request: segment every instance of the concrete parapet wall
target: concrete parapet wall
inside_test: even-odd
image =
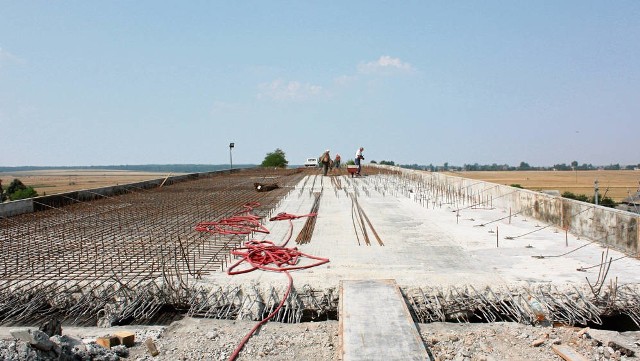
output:
[[[9,217],[16,216],[20,214],[33,212],[33,199],[31,198],[29,199],[25,199],[21,200],[2,203],[0,205],[0,217]]]
[[[533,218],[567,231],[582,238],[586,238],[621,251],[636,258],[639,252],[638,243],[640,236],[638,225],[640,221],[640,216],[634,213],[542,193],[498,184],[436,173],[408,170],[402,170],[404,174],[420,175],[426,181],[434,182],[456,194],[457,198],[466,200],[465,205],[459,204],[458,208],[468,207],[470,203],[478,207],[493,207],[505,209],[513,214],[519,214]]]

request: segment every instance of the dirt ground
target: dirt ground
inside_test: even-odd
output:
[[[13,338],[11,332],[17,329],[9,327],[0,327],[0,360],[51,360],[55,359],[96,360],[174,361],[179,360],[228,360],[241,341],[257,323],[253,321],[237,321],[189,318],[185,318],[165,326],[124,326],[107,328],[89,327],[62,327],[62,336],[54,336],[50,340],[76,346],[68,347],[64,358],[56,357],[53,351],[43,352],[24,342]],[[416,325],[427,352],[426,361],[495,361],[499,360],[526,361],[563,360],[554,348],[562,347],[571,361],[592,360],[636,360],[640,349],[640,331],[621,332],[563,326],[537,326],[498,322],[494,323],[433,323]],[[272,322],[261,327],[257,333],[250,337],[236,359],[240,361],[259,360],[287,361],[292,360],[327,361],[340,359],[339,320],[310,323],[287,324]],[[134,332],[136,341],[132,347],[116,346],[109,350],[95,344],[96,338],[112,335],[121,331]],[[147,345],[149,339],[159,353],[152,357]],[[406,359],[399,356],[396,360]]]
[[[448,174],[461,177],[486,181],[506,185],[518,184],[527,189],[534,190],[557,190],[561,193],[567,191],[577,194],[584,194],[590,196],[594,195],[594,181],[599,181],[599,196],[607,196],[618,202],[640,190],[640,171],[632,170],[607,171],[603,170],[595,170],[593,171],[486,171],[464,172],[449,172]]]
[[[430,360],[562,360],[552,349],[553,344],[566,346],[590,360],[614,360],[635,359],[624,355],[630,351],[639,352],[640,332],[619,332],[569,327],[552,327],[530,326],[514,323],[468,324],[444,323],[418,324],[421,336],[427,348]],[[187,318],[173,323],[161,332],[146,333],[138,332],[136,346],[130,349],[130,360],[227,360],[241,340],[256,323],[251,321],[230,321]],[[294,324],[268,323],[261,328],[259,332],[250,338],[236,360],[337,360],[339,351],[338,321],[321,322]],[[149,337],[153,339],[160,353],[157,357],[152,357],[142,342]]]

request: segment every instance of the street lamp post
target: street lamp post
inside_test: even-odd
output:
[[[234,168],[233,167],[232,158],[232,149],[234,148],[234,144],[232,141],[229,145],[230,157],[230,169]]]

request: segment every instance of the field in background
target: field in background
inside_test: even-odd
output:
[[[506,185],[519,184],[524,188],[537,191],[542,190],[557,190],[561,193],[565,191],[592,196],[594,191],[594,180],[599,180],[600,196],[605,195],[618,202],[632,194],[636,193],[640,187],[640,171],[628,170],[617,171],[485,171],[463,172],[448,172],[452,175]],[[7,187],[14,178],[20,179],[25,185],[33,187],[41,195],[48,195],[70,191],[103,187],[161,178],[181,173],[168,173],[133,171],[109,170],[66,170],[48,170],[9,172],[0,172],[0,178],[4,187]]]
[[[605,195],[618,202],[639,190],[640,186],[640,171],[634,170],[619,170],[615,171],[603,170],[596,170],[592,171],[484,171],[462,172],[447,172],[452,175],[506,185],[518,184],[529,190],[557,190],[561,193],[567,191],[577,194],[594,195],[594,183],[597,179],[599,183],[599,193],[601,197]]]
[[[162,173],[135,171],[105,170],[78,170],[67,169],[63,170],[45,170],[29,171],[7,172],[0,172],[0,177],[3,187],[7,187],[15,178],[19,179],[24,185],[33,187],[37,191],[39,195],[50,195],[64,192],[118,185],[142,181],[167,177],[169,175],[178,175],[175,173]]]

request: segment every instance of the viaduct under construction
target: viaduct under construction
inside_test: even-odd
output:
[[[0,322],[4,325],[31,324],[55,317],[70,325],[117,325],[165,322],[178,314],[208,318],[262,320],[273,313],[273,321],[298,322],[339,318],[343,280],[393,279],[416,321],[491,322],[495,321],[538,322],[542,311],[546,320],[573,325],[599,324],[605,317],[622,315],[640,326],[640,307],[638,245],[638,215],[508,186],[433,173],[381,166],[366,166],[366,176],[354,178],[345,173],[323,176],[311,169],[241,169],[185,175],[132,184],[53,195],[0,205]],[[276,266],[284,267],[291,261],[290,283],[278,272],[261,272],[255,257],[267,254],[259,247],[283,244],[297,251]]]

